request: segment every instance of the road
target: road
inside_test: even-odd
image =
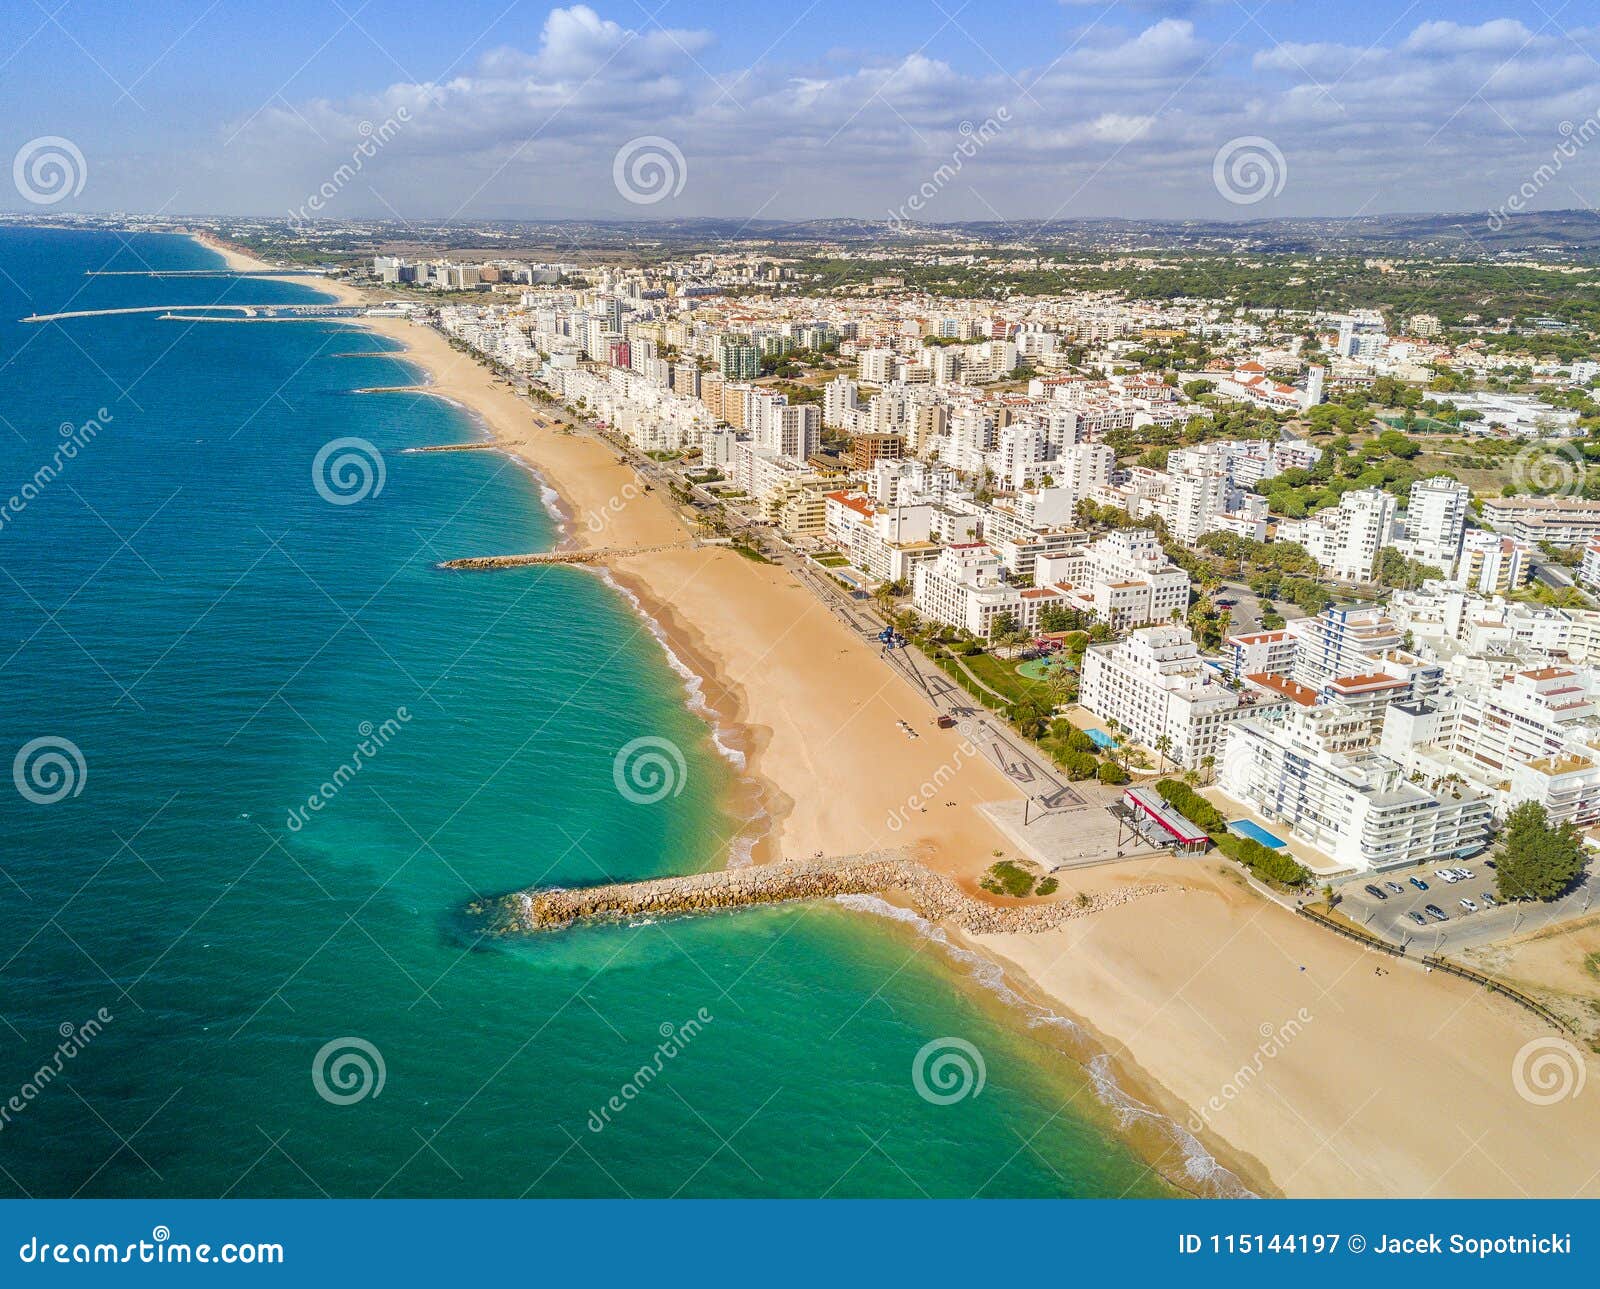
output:
[[[1437,877],[1434,865],[1378,874],[1355,875],[1337,884],[1341,912],[1376,935],[1399,945],[1415,944],[1427,953],[1478,947],[1585,914],[1600,891],[1600,880],[1587,871],[1581,884],[1569,894],[1548,904],[1528,903],[1488,905],[1484,893],[1494,894],[1496,876],[1483,856],[1457,863],[1475,874],[1470,880],[1449,884]],[[1445,912],[1449,920],[1441,923],[1426,913],[1425,906],[1432,903]],[[1379,900],[1364,889],[1369,883],[1385,890],[1386,899]],[[1460,906],[1460,899],[1469,898],[1480,907],[1473,913]],[[1427,891],[1418,891],[1408,879],[1415,876],[1428,884]],[[1408,915],[1413,912],[1425,918],[1426,926],[1417,926]],[[1400,885],[1404,892],[1396,894],[1385,887],[1387,881]]]

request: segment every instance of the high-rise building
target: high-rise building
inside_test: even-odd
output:
[[[731,380],[752,380],[759,375],[761,359],[760,350],[753,342],[740,338],[723,340],[721,358],[721,369],[725,377]]]
[[[1461,553],[1471,495],[1471,489],[1455,479],[1441,476],[1417,481],[1411,486],[1405,520],[1405,550],[1411,557],[1438,568],[1448,577],[1455,568]]]

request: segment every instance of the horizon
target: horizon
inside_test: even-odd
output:
[[[209,212],[213,217],[572,222],[674,219],[879,220],[926,225],[1118,219],[1165,222],[1592,209],[1600,158],[1600,26],[1534,0],[1412,4],[1398,16],[1326,12],[1271,0],[1256,7],[1192,0],[1110,4],[1021,0],[985,7],[817,1],[798,15],[752,12],[728,4],[515,6],[464,0],[445,19],[405,0],[377,0],[354,9],[293,0],[262,25],[249,10],[178,0],[141,8],[137,25],[108,0],[87,0],[56,11],[19,9],[0,23],[11,44],[0,107],[14,126],[8,212]]]
[[[1484,211],[1464,209],[1305,213],[1293,215],[1171,216],[1062,215],[1001,221],[988,219],[898,220],[843,214],[788,218],[746,216],[742,214],[677,216],[624,215],[549,217],[521,216],[472,217],[417,214],[409,220],[378,216],[323,216],[298,220],[280,213],[119,209],[102,211],[68,211],[0,210],[0,221],[45,229],[80,221],[109,222],[125,219],[181,225],[188,221],[291,223],[308,230],[329,231],[348,224],[393,224],[424,223],[435,226],[545,225],[555,227],[584,223],[605,226],[651,227],[738,222],[749,228],[839,224],[893,224],[906,230],[996,226],[1124,224],[1170,228],[1182,225],[1250,226],[1338,221],[1348,223],[1420,219],[1483,218]],[[1600,210],[1578,207],[1507,211],[1503,221],[1560,218],[1600,220]]]

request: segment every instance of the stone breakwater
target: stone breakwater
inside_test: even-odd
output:
[[[686,548],[692,543],[680,542],[636,547],[619,547],[461,558],[440,562],[438,568],[456,570],[481,570],[555,564],[580,565],[598,564],[625,557]]]
[[[568,888],[531,888],[471,906],[474,913],[488,917],[493,933],[512,934],[561,929],[580,922],[668,917],[852,894],[899,895],[929,920],[945,921],[973,934],[1042,931],[1166,889],[1158,884],[1131,885],[1097,895],[1001,904],[980,900],[901,852],[878,852],[844,858],[787,860],[771,864],[635,882]]]

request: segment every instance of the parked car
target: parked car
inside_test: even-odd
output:
[[[1426,926],[1426,920],[1422,915],[1414,911],[1408,911],[1407,915],[1417,926]]]
[[[1436,905],[1431,903],[1425,906],[1425,911],[1438,922],[1448,921],[1448,915]]]
[[[1392,881],[1384,881],[1384,887],[1393,894],[1404,894],[1404,889],[1399,883]]]
[[[1492,892],[1485,891],[1480,893],[1480,897],[1486,907],[1493,907],[1497,905],[1498,901]]]
[[[1461,907],[1467,912],[1473,912],[1478,911],[1479,905],[1469,898],[1463,897],[1458,902]]]
[[[1453,884],[1457,879],[1453,874],[1451,870],[1440,869],[1435,871],[1435,876],[1447,884]]]
[[[1456,868],[1451,871],[1456,875],[1459,880],[1469,880],[1475,876],[1472,871],[1464,868]]]
[[[1363,889],[1368,893],[1380,900],[1386,900],[1388,897],[1384,891],[1374,884],[1369,883],[1365,885]]]
[[[1425,891],[1429,889],[1428,884],[1423,880],[1415,876],[1413,876],[1408,879],[1412,886],[1421,891]]]

